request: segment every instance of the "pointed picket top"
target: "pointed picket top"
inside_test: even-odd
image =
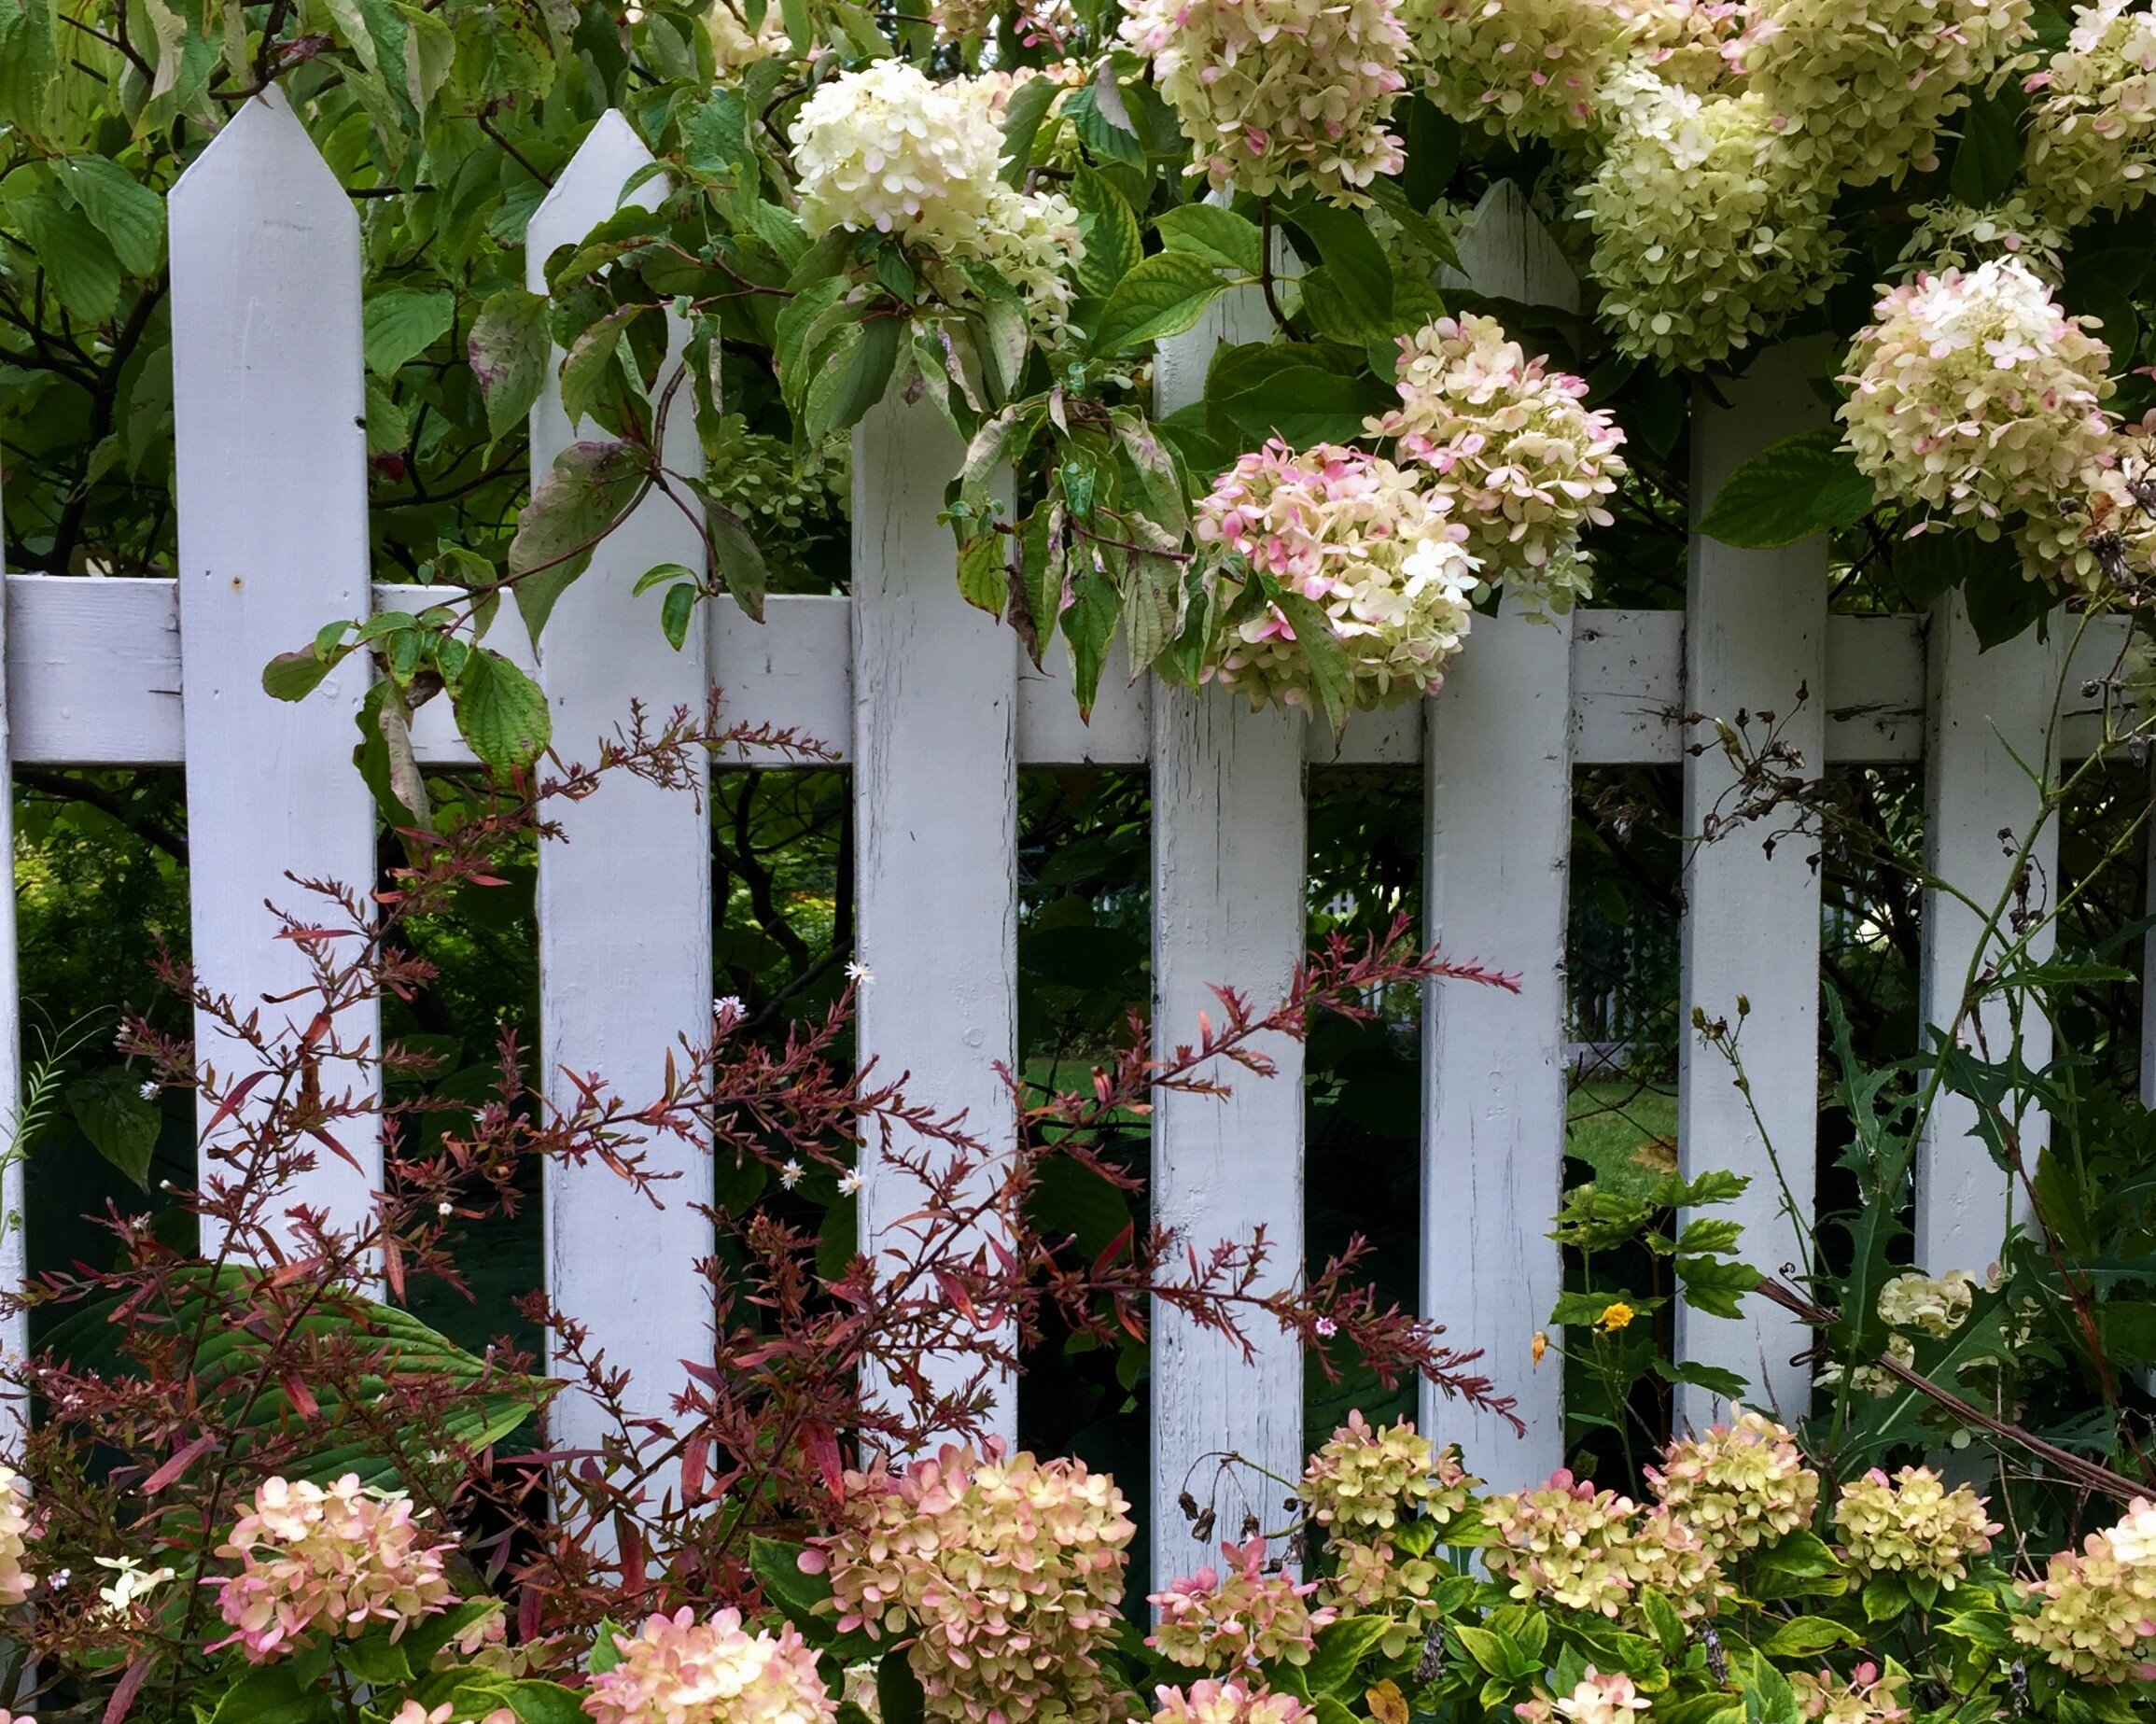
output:
[[[194,162],[184,171],[167,197],[175,243],[183,226],[200,230],[234,218],[259,225],[274,209],[282,220],[297,217],[306,230],[330,225],[348,232],[356,247],[359,226],[349,198],[279,89],[273,85],[240,106]]]
[[[1478,294],[1576,312],[1580,304],[1578,282],[1560,247],[1530,206],[1517,182],[1507,179],[1492,183],[1477,204],[1470,227],[1457,247],[1462,272],[1442,271],[1440,286],[1469,287]]]
[[[595,124],[530,218],[526,231],[527,287],[533,291],[544,291],[547,257],[559,245],[580,240],[595,225],[628,203],[654,208],[665,193],[665,182],[655,176],[623,197],[626,180],[654,161],[651,153],[619,109],[609,108]]]

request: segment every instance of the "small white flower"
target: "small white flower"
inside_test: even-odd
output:
[[[791,1191],[798,1185],[804,1174],[804,1170],[797,1159],[790,1158],[782,1166],[779,1171],[780,1182],[784,1189]]]
[[[153,1100],[159,1092],[159,1086],[155,1080],[146,1080],[140,1086],[139,1091],[140,1097],[146,1100]]]
[[[732,1027],[745,1016],[744,1002],[737,996],[725,996],[713,999],[712,1007],[713,1015],[721,1030]]]
[[[1330,1318],[1321,1317],[1315,1320],[1314,1328],[1319,1337],[1330,1339],[1337,1334],[1337,1323]]]
[[[96,1558],[97,1564],[116,1572],[112,1585],[99,1588],[99,1595],[107,1614],[117,1615],[128,1613],[135,1602],[175,1577],[175,1571],[169,1566],[147,1572],[134,1558]]]
[[[861,1189],[862,1178],[858,1170],[848,1170],[838,1181],[838,1190],[841,1196],[849,1197],[856,1195]]]
[[[875,977],[868,965],[857,960],[848,962],[846,967],[846,975],[849,981],[861,987],[865,987],[874,983]]]
[[[64,1589],[69,1583],[72,1577],[70,1569],[62,1568],[48,1577],[46,1583],[49,1590],[58,1591]]]
[[[454,1207],[451,1201],[444,1199],[438,1204],[438,1214],[445,1218],[451,1216],[454,1212]]]

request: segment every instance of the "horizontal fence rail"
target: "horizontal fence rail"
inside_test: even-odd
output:
[[[1771,712],[1803,766],[1906,764],[1924,773],[1930,862],[1967,887],[1997,885],[1997,833],[2034,806],[2014,759],[2037,750],[2055,680],[2055,648],[2030,640],[1985,656],[1952,602],[1926,617],[1828,615],[1824,543],[1744,554],[1693,535],[1686,610],[1584,610],[1549,624],[1510,610],[1478,619],[1450,683],[1430,701],[1353,717],[1339,736],[1299,717],[1112,676],[1082,722],[1064,677],[1029,666],[1010,634],[960,602],[937,505],[959,451],[910,407],[886,402],[856,432],[853,596],[772,597],[761,625],[721,601],[683,652],[665,647],[653,601],[628,593],[643,566],[696,559],[695,534],[660,505],[603,547],[535,655],[512,624],[491,638],[540,680],[564,759],[591,753],[639,698],[659,710],[723,691],[723,718],[812,738],[854,770],[863,1057],[912,1072],[912,1100],[968,1116],[994,1149],[1015,1129],[992,1065],[1015,1054],[1015,774],[1026,766],[1121,766],[1153,773],[1155,1022],[1164,1044],[1191,1039],[1208,983],[1277,990],[1304,939],[1306,766],[1421,767],[1426,793],[1428,938],[1522,976],[1519,995],[1434,990],[1423,1011],[1423,1305],[1521,1406],[1526,1440],[1430,1399],[1422,1417],[1500,1488],[1542,1477],[1563,1459],[1561,1369],[1530,1355],[1561,1279],[1547,1226],[1560,1196],[1565,1140],[1567,894],[1574,775],[1580,766],[1675,767],[1696,831],[1732,779],[1708,718]],[[189,780],[196,958],[243,997],[286,987],[263,899],[288,896],[287,869],[355,882],[373,877],[373,815],[348,759],[364,667],[297,708],[261,696],[261,662],[368,602],[357,254],[348,207],[295,117],[273,99],[246,105],[173,194],[180,540],[176,580],[7,576],[0,596],[1,751],[14,764],[183,767]],[[578,805],[539,863],[543,1061],[557,1097],[585,1072],[649,1088],[673,1039],[705,1025],[711,980],[708,831],[692,799],[625,783]],[[1784,1164],[1805,1174],[1814,1155],[1820,884],[1800,842],[1765,857],[1761,833],[1741,831],[1687,856],[1681,1002],[1715,1020],[1752,999],[1743,1048]],[[614,1362],[637,1368],[639,1409],[664,1411],[677,1363],[707,1348],[707,1226],[683,1203],[660,1212],[586,1174],[549,1171],[547,1289]],[[1152,1126],[1155,1212],[1202,1246],[1263,1222],[1294,1272],[1307,1181],[1298,1059],[1271,1086],[1243,1082],[1230,1105],[1170,1097]],[[1255,1357],[1164,1323],[1152,1372],[1154,1502],[1167,1506],[1222,1451],[1292,1471],[1301,1450],[1300,1354],[1261,1337]],[[1918,1169],[1925,1268],[1981,1267],[2007,1212],[2004,1185],[1959,1120],[1942,1113]],[[1683,1029],[1679,1147],[1687,1167],[1730,1166],[1759,1178],[1748,1214],[1771,1268],[1776,1235],[1767,1153],[1724,1065]],[[1700,439],[1699,498],[1736,461],[1817,416],[1794,357],[1767,355]],[[1495,189],[1463,250],[1467,277],[1487,293],[1561,305],[1575,289],[1515,191]],[[608,117],[534,217],[531,262],[606,216],[650,158],[623,121]],[[1687,1356],[1743,1369],[1785,1404],[1806,1391],[1785,1322],[1689,1323]],[[1162,397],[1192,399],[1213,343],[1269,328],[1232,294],[1160,357]],[[1973,957],[1974,929],[1926,914],[1924,1010],[1946,1012]],[[0,910],[0,1099],[15,1091],[19,1009],[10,917]],[[413,740],[423,765],[472,764],[440,700],[419,712]],[[1184,1572],[1206,1553],[1169,1514],[1155,1518],[1155,1576]],[[2122,639],[2110,624],[2088,631],[2065,689],[2108,675]],[[902,1193],[864,1168],[864,1240],[891,1222]],[[535,466],[576,434],[552,397],[534,412]],[[331,1169],[301,1196],[349,1217],[364,1194]],[[376,610],[418,610],[449,590],[376,583]],[[2060,750],[2084,758],[2102,738],[2094,711],[2068,713]],[[745,750],[730,764],[800,765],[798,753]],[[7,1167],[0,1204],[21,1213],[21,1169]],[[693,1172],[701,1144],[651,1146]],[[1014,1397],[1002,1384],[992,1423],[1014,1429]]]

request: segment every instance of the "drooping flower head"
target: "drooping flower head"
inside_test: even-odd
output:
[[[2111,392],[2106,344],[2058,306],[2042,278],[2018,259],[1994,259],[1965,274],[1953,269],[1896,287],[1876,303],[1873,323],[1858,334],[1844,378],[1852,392],[1839,413],[1857,467],[1874,481],[1880,498],[1921,502],[1995,539],[2004,518],[2017,511],[2039,511],[2086,489],[2086,474],[2104,460],[2111,427],[2102,404]]]
[[[1155,1689],[1158,1704],[1151,1724],[1303,1724],[1313,1716],[1309,1708],[1292,1695],[1267,1689],[1259,1683],[1232,1680],[1198,1680],[1184,1689],[1164,1685]]]
[[[1471,596],[1478,584],[1476,562],[1462,543],[1466,532],[1446,517],[1445,503],[1392,463],[1351,448],[1322,443],[1299,454],[1277,440],[1240,459],[1198,503],[1195,529],[1199,541],[1231,554],[1221,565],[1224,599],[1231,607],[1254,570],[1310,605],[1329,634],[1334,662],[1343,668],[1354,707],[1397,704],[1436,688],[1469,628]],[[1283,602],[1269,599],[1226,626],[1208,667],[1208,677],[1245,691],[1255,707],[1269,701],[1315,711],[1323,669]]]
[[[1481,562],[1484,579],[1523,588],[1561,612],[1588,592],[1588,567],[1576,549],[1584,526],[1612,522],[1605,504],[1627,470],[1618,451],[1625,435],[1609,414],[1583,406],[1588,384],[1527,355],[1492,316],[1441,317],[1399,342],[1398,408],[1366,425],[1371,435],[1396,437],[1402,456],[1432,470],[1437,487],[1449,497],[1449,518],[1467,528],[1466,549]]]
[[[1939,1477],[1925,1466],[1904,1466],[1892,1478],[1877,1467],[1844,1487],[1832,1515],[1842,1540],[1845,1560],[1858,1577],[1897,1572],[1935,1580],[1950,1591],[1967,1575],[1967,1562],[1988,1552],[2000,1525],[1988,1521],[1985,1502],[1966,1485],[1948,1492]]]
[[[1771,112],[1772,128],[1792,168],[1813,184],[1863,186],[1937,166],[1936,145],[1941,125],[2011,61],[2034,35],[2031,0],[1751,0],[1745,30],[1730,57]]]
[[[1976,1288],[1975,1279],[1968,1271],[1956,1269],[1932,1279],[1913,1270],[1894,1276],[1881,1285],[1875,1307],[1881,1319],[1891,1327],[1943,1339],[1960,1327],[1971,1312]]]
[[[386,1621],[394,1640],[415,1621],[442,1610],[454,1602],[442,1565],[454,1541],[427,1541],[406,1494],[365,1489],[355,1473],[328,1487],[273,1477],[263,1483],[217,1554],[243,1564],[239,1573],[219,1582],[221,1617],[235,1632],[218,1645],[240,1644],[251,1662],[266,1662],[283,1655],[314,1629],[349,1639]]]
[[[2074,25],[2065,49],[2024,81],[2032,95],[2024,176],[2033,197],[2061,227],[2078,226],[2099,209],[2124,214],[2146,196],[2156,170],[2156,15],[2135,0],[2100,0],[2074,8]]]
[[[1612,132],[1602,162],[1581,194],[1580,215],[1595,235],[1589,271],[1605,290],[1599,313],[1622,352],[1690,369],[1715,360],[1775,329],[1793,310],[1822,300],[1834,279],[1835,248],[1827,223],[1828,195],[1779,151],[1771,112],[1757,92],[1701,94],[1634,64],[1611,77],[1608,97]]]
[[[715,0],[704,20],[721,83],[727,82],[751,63],[788,50],[790,43],[779,7],[769,6],[758,28],[750,30],[735,0]]]
[[[23,1604],[35,1584],[27,1563],[27,1548],[31,1530],[27,1482],[12,1469],[0,1465],[0,1607]]]
[[[2039,1650],[2051,1665],[2099,1685],[2111,1686],[2137,1677],[2156,1677],[2156,1504],[2136,1498],[2121,1523],[2088,1536],[2080,1552],[2064,1550],[2051,1558],[2045,1580],[2017,1590],[2024,1602],[2034,1602],[2033,1613],[2012,1617],[2009,1627],[2018,1642]]]
[[[1801,1717],[1807,1724],[1900,1724],[1910,1717],[1898,1679],[1883,1676],[1876,1663],[1859,1663],[1846,1680],[1827,1669],[1815,1676],[1799,1671],[1789,1675]]]
[[[636,1636],[617,1640],[619,1662],[592,1676],[582,1705],[595,1724],[833,1724],[837,1707],[818,1672],[816,1654],[791,1623],[775,1633],[745,1628],[739,1610],[727,1607],[702,1623],[685,1605],[672,1616],[653,1614]]]
[[[1670,1443],[1661,1468],[1646,1468],[1645,1477],[1656,1498],[1720,1560],[1771,1542],[1810,1524],[1819,1495],[1819,1476],[1805,1465],[1792,1432],[1757,1412],[1740,1411],[1729,1423],[1713,1427],[1704,1437]]]
[[[924,1689],[929,1716],[956,1724],[1003,1724],[1017,1718],[1110,1724],[1123,1716],[1096,1654],[1117,1622],[1127,1551],[1134,1528],[1113,1479],[1071,1460],[1038,1461],[991,1441],[980,1451],[950,1445],[892,1476],[881,1461],[869,1472],[846,1474],[841,1526],[803,1559],[805,1566],[828,1569],[843,1628],[861,1626],[873,1637],[912,1633],[909,1661]]]
[[[1186,1667],[1223,1671],[1273,1661],[1301,1665],[1310,1658],[1316,1633],[1334,1620],[1336,1612],[1324,1606],[1313,1610],[1306,1601],[1317,1589],[1315,1583],[1298,1583],[1289,1574],[1267,1567],[1266,1539],[1259,1535],[1240,1544],[1223,1544],[1225,1570],[1207,1566],[1147,1600],[1156,1611],[1156,1628],[1146,1643],[1173,1661]]]
[[[1195,166],[1215,185],[1262,196],[1307,183],[1325,197],[1346,204],[1369,202],[1363,189],[1378,177],[1399,172],[1404,149],[1386,123],[1405,84],[1408,37],[1392,0],[1135,0],[1121,26],[1122,40],[1151,61],[1157,86],[1193,147]]]

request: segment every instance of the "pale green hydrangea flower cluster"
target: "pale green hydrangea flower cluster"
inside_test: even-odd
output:
[[[1935,1339],[1946,1339],[1962,1326],[1970,1314],[1978,1283],[1968,1271],[1955,1269],[1934,1279],[1913,1270],[1888,1279],[1880,1288],[1875,1308],[1882,1321],[1893,1328],[1924,1334]]]
[[[1467,530],[1448,518],[1448,501],[1389,461],[1346,446],[1320,444],[1301,453],[1276,440],[1240,458],[1198,503],[1194,526],[1197,541],[1228,554],[1218,567],[1224,604],[1232,604],[1252,571],[1260,571],[1317,608],[1344,661],[1354,707],[1397,704],[1436,688],[1469,631],[1471,596],[1480,585],[1477,563],[1463,544]],[[1268,701],[1313,711],[1321,705],[1311,654],[1281,604],[1270,601],[1224,630],[1205,676],[1247,693],[1254,708]]]
[[[1386,1612],[1401,1625],[1386,1647],[1395,1654],[1438,1618],[1431,1594],[1444,1571],[1427,1556],[1410,1555],[1401,1549],[1401,1535],[1409,1522],[1421,1521],[1443,1529],[1470,1510],[1479,1480],[1466,1473],[1456,1446],[1437,1450],[1405,1419],[1389,1427],[1373,1429],[1357,1410],[1311,1457],[1296,1492],[1311,1521],[1324,1529],[1335,1572],[1322,1583],[1321,1597],[1343,1612]]]
[[[1778,147],[1772,111],[1758,93],[1701,95],[1635,63],[1610,79],[1609,95],[1618,119],[1597,171],[1582,190],[1578,216],[1590,223],[1594,239],[1589,269],[1604,291],[1600,314],[1621,351],[1672,367],[1693,367],[1715,360],[1776,327],[1790,312],[1822,300],[1834,279],[1835,248],[1822,190],[1795,169]]]
[[[592,1676],[582,1707],[595,1724],[679,1724],[689,1718],[703,1724],[833,1724],[837,1706],[819,1674],[817,1656],[792,1624],[783,1624],[776,1634],[745,1627],[739,1610],[727,1607],[702,1623],[685,1605],[673,1615],[653,1614],[636,1636],[617,1638],[618,1662]]]
[[[1907,1675],[1897,1672],[1883,1675],[1877,1664],[1868,1661],[1857,1664],[1846,1679],[1827,1669],[1815,1677],[1806,1673],[1792,1673],[1790,1679],[1801,1718],[1808,1724],[1899,1724],[1910,1717],[1903,1691]]]
[[[1215,185],[1262,196],[1307,183],[1323,196],[1344,204],[1365,204],[1371,181],[1400,171],[1405,152],[1387,122],[1406,83],[1409,41],[1393,0],[1135,0],[1120,28],[1124,43],[1150,59],[1160,93],[1173,108],[1198,169]]]
[[[1670,1443],[1660,1468],[1647,1467],[1645,1477],[1656,1500],[1698,1537],[1717,1562],[1757,1548],[1811,1523],[1819,1496],[1819,1476],[1805,1464],[1792,1432],[1757,1412],[1737,1409],[1730,1423],[1715,1426],[1704,1437]]]
[[[1950,1591],[1967,1575],[1967,1561],[1986,1554],[2000,1525],[1988,1520],[1985,1501],[1966,1486],[1948,1491],[1942,1479],[1926,1466],[1905,1466],[1891,1478],[1878,1467],[1844,1487],[1833,1511],[1833,1522],[1842,1540],[1844,1560],[1859,1578],[1896,1573],[1932,1580]]]
[[[1306,1600],[1318,1589],[1267,1564],[1266,1540],[1258,1535],[1241,1544],[1223,1544],[1225,1571],[1209,1565],[1147,1599],[1155,1610],[1156,1627],[1146,1644],[1177,1664],[1197,1669],[1225,1670],[1265,1662],[1308,1663],[1316,1634],[1335,1619],[1337,1612],[1326,1605],[1312,1609]]]
[[[1935,168],[1940,125],[1969,102],[1969,91],[1995,78],[2033,36],[2031,0],[1753,0],[1731,60],[1769,108],[1779,153],[1803,181],[1831,190],[1836,184],[1860,187]]]
[[[2018,259],[1991,259],[1973,271],[1925,274],[1885,294],[1851,352],[1851,371],[1841,379],[1852,391],[1840,411],[1847,445],[1883,501],[1916,502],[1995,539],[2017,512],[2042,518],[2086,496],[2091,475],[2107,465],[2111,426],[2103,405],[2114,387],[2106,372],[2109,349],[2087,329],[2092,320],[2065,315],[2040,276]]]
[[[1483,125],[1511,140],[1589,133],[1597,127],[1601,81],[1623,55],[1636,22],[1635,9],[1621,0],[1403,0],[1403,10],[1435,105],[1462,123]]]
[[[28,1563],[28,1546],[31,1531],[27,1480],[11,1468],[0,1465],[0,1607],[11,1607],[25,1602],[35,1583]]]
[[[950,1724],[998,1724],[1014,1716],[1053,1724],[1120,1724],[1120,1702],[1097,1656],[1117,1623],[1132,1521],[1113,1479],[1069,1459],[1041,1462],[991,1441],[979,1452],[952,1445],[892,1476],[880,1461],[871,1472],[845,1474],[841,1529],[802,1558],[804,1568],[828,1571],[843,1628],[861,1627],[874,1638],[912,1633],[908,1661],[923,1688],[928,1717]]]
[[[1024,293],[1038,320],[1052,329],[1063,322],[1074,296],[1070,277],[1085,258],[1076,208],[1058,192],[1019,192],[1000,178],[1001,117],[1015,84],[1004,75],[935,81],[908,62],[890,58],[832,78],[810,92],[790,129],[804,219],[815,234],[837,229],[898,234],[945,262],[987,261]],[[950,299],[964,297],[963,276],[946,270],[933,284]]]
[[[2024,82],[2036,99],[2030,112],[2024,176],[2050,218],[2065,228],[2079,224],[2099,209],[2122,214],[2146,197],[2156,164],[2156,16],[2132,0],[2103,0],[2075,7],[2073,27],[2065,49]]]
[[[1618,452],[1625,436],[1610,414],[1583,406],[1587,383],[1532,357],[1489,315],[1443,316],[1399,342],[1398,408],[1365,424],[1370,435],[1396,439],[1401,456],[1430,470],[1435,485],[1450,495],[1449,515],[1467,528],[1466,547],[1490,581],[1501,580],[1561,614],[1591,593],[1590,570],[1577,545],[1585,526],[1612,523],[1606,505],[1627,469]]]
[[[1651,1697],[1640,1692],[1632,1678],[1619,1672],[1603,1675],[1594,1665],[1588,1665],[1569,1695],[1562,1697],[1541,1695],[1514,1706],[1515,1715],[1525,1724],[1632,1724],[1636,1716],[1651,1710]]]
[[[1484,1518],[1498,1540],[1482,1553],[1492,1576],[1510,1582],[1512,1596],[1523,1602],[1545,1602],[1631,1621],[1639,1591],[1648,1588],[1661,1593],[1684,1618],[1707,1615],[1729,1588],[1705,1544],[1663,1507],[1643,1513],[1638,1503],[1561,1470],[1543,1487],[1486,1500]]]
[[[1951,198],[1913,206],[1917,225],[1897,261],[1905,274],[1953,268],[1970,270],[1994,258],[2018,257],[2048,280],[2057,281],[2063,270],[2061,254],[2068,240],[2065,228],[2038,208],[2030,193],[2017,190],[1996,204],[1978,210]]]
[[[2114,1685],[2135,1678],[2156,1679],[2156,1504],[2136,1498],[2117,1526],[2088,1535],[2081,1551],[2064,1550],[2051,1557],[2045,1580],[2019,1590],[2023,1602],[2035,1605],[2029,1614],[2017,1616],[2009,1625],[2017,1641],[2041,1652],[2051,1664],[2097,1684]]]

